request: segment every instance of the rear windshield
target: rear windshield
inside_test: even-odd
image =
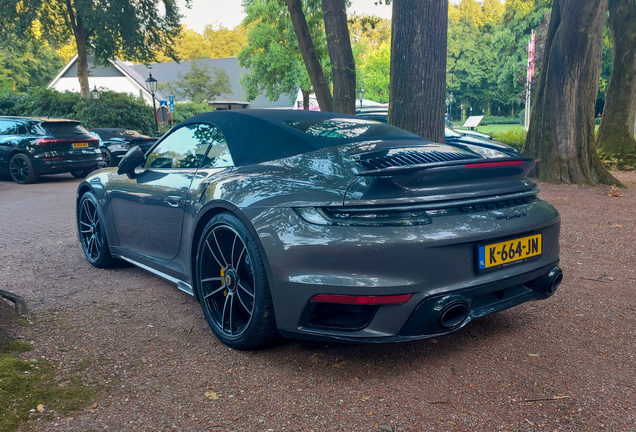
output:
[[[68,122],[44,122],[42,125],[46,132],[56,138],[67,139],[95,139],[92,135],[78,123]]]
[[[410,138],[413,134],[398,128],[393,127],[373,120],[344,118],[340,119],[335,119],[324,120],[308,119],[289,121],[285,122],[285,124],[309,135],[323,138],[338,139],[344,139],[372,137],[375,139],[393,139],[401,137]]]

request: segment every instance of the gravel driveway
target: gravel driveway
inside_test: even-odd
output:
[[[43,422],[37,412],[28,428],[39,431],[173,431],[606,431],[636,431],[636,172],[615,174],[629,187],[620,198],[608,196],[609,188],[541,184],[541,196],[552,202],[562,213],[562,266],[566,277],[558,293],[546,301],[529,303],[474,322],[456,333],[435,339],[392,345],[343,345],[284,340],[267,350],[244,352],[232,350],[219,343],[208,328],[197,302],[171,284],[140,269],[125,265],[109,270],[94,269],[86,262],[76,238],[71,208],[62,230],[0,245],[0,288],[25,296],[34,315],[32,325],[10,330],[36,348],[22,357],[55,360],[61,381],[78,374],[98,392],[95,403],[72,417]],[[25,218],[46,208],[38,207],[46,195],[21,207]],[[0,182],[2,197],[11,188],[9,182]],[[7,233],[6,219],[0,232]]]

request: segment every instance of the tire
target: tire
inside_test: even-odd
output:
[[[29,184],[37,182],[39,178],[39,174],[35,170],[29,157],[22,153],[18,153],[13,155],[9,163],[9,170],[12,180],[19,184]]]
[[[92,192],[87,192],[81,197],[77,212],[77,223],[79,236],[83,251],[90,264],[98,268],[106,268],[111,266],[115,261],[110,253],[102,216],[97,200]]]
[[[99,165],[99,168],[105,168],[113,166],[112,154],[108,149],[104,148],[101,149],[102,157],[102,161]]]
[[[91,170],[78,170],[74,171],[71,171],[70,173],[74,178],[83,179],[89,174],[90,174]]]
[[[199,241],[196,265],[196,291],[206,319],[210,327],[219,340],[229,347],[244,350],[266,345],[277,337],[277,332],[273,304],[266,274],[260,252],[253,237],[243,222],[231,213],[222,213],[212,218],[206,226]]]

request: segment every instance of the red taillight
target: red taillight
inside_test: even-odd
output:
[[[311,300],[313,302],[336,303],[340,304],[361,305],[379,305],[402,304],[407,302],[412,298],[413,294],[392,295],[384,296],[363,296],[345,295],[323,294],[314,296]]]
[[[64,160],[64,157],[53,157],[49,158],[43,158],[44,161],[51,161]]]
[[[66,140],[61,139],[47,138],[37,138],[36,141],[37,145],[43,146],[54,143],[58,143],[66,141]]]
[[[491,167],[512,166],[521,165],[525,162],[523,161],[501,161],[497,162],[491,162],[481,163],[469,164],[465,165],[466,170],[467,169],[472,168],[486,168]]]

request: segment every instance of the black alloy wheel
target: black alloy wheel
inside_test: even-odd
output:
[[[198,295],[207,321],[216,336],[229,347],[240,349],[250,349],[266,344],[274,339],[277,334],[272,300],[265,270],[257,245],[247,227],[235,216],[228,213],[221,213],[213,218],[206,226],[200,239],[197,257],[197,285]]]
[[[103,268],[111,266],[114,261],[110,253],[102,219],[95,196],[91,192],[87,192],[81,198],[77,213],[79,235],[84,253],[88,261],[94,266],[98,268]]]
[[[99,165],[99,168],[106,168],[111,166],[112,162],[112,155],[110,151],[107,149],[103,148],[101,149],[102,157],[102,161]]]
[[[22,153],[17,153],[10,159],[9,168],[11,178],[18,184],[29,184],[37,182],[39,176],[35,170],[31,161],[28,156]]]

